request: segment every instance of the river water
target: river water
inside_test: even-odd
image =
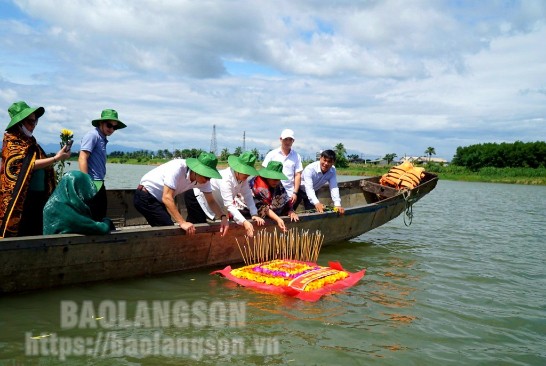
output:
[[[237,287],[221,277],[211,276],[207,270],[178,273],[155,277],[78,286],[0,297],[0,365],[57,365],[63,357],[71,365],[346,365],[546,365],[546,249],[545,238],[546,187],[440,181],[435,190],[415,205],[413,224],[407,228],[401,217],[360,237],[322,249],[318,264],[338,259],[348,271],[367,269],[365,277],[355,286],[312,303]],[[201,309],[188,317],[188,323],[175,322],[168,311],[162,315],[165,322],[152,321],[140,326],[131,323],[141,305],[152,308],[154,299],[170,309],[177,301]],[[108,328],[109,323],[90,322],[84,303],[94,308],[112,306],[119,322]],[[132,188],[150,167],[143,167],[131,182],[119,184],[107,181],[109,188]],[[171,352],[168,341],[182,339],[188,346],[178,354]],[[67,313],[67,303],[78,306]]]

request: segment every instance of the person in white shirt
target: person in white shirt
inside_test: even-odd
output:
[[[222,178],[216,168],[218,160],[214,154],[203,152],[198,158],[174,159],[155,168],[143,176],[134,194],[134,206],[146,219],[151,226],[163,226],[172,225],[174,220],[187,234],[192,235],[196,232],[192,222],[186,221],[181,215],[175,203],[176,196],[195,187],[200,188],[213,211],[221,221],[220,231],[223,237],[227,232],[229,227],[227,216],[218,205],[212,195],[210,182],[210,178]]]
[[[301,156],[294,150],[292,148],[294,141],[294,131],[290,129],[284,129],[281,133],[280,140],[282,146],[267,153],[262,163],[262,167],[266,167],[270,161],[277,161],[283,163],[283,174],[289,179],[280,181],[281,182],[287,193],[291,203],[294,204],[297,198],[301,182],[301,175],[303,168]]]
[[[247,236],[252,237],[254,234],[254,228],[251,222],[245,218],[236,205],[235,199],[238,195],[243,198],[244,202],[249,210],[251,216],[258,226],[265,225],[265,220],[259,216],[257,210],[250,187],[247,181],[248,177],[259,175],[254,166],[257,157],[248,151],[238,156],[232,155],[228,157],[228,168],[219,171],[221,178],[215,178],[210,180],[210,185],[212,190],[212,194],[216,201],[223,211],[227,210],[235,222],[245,228]],[[196,223],[205,223],[207,219],[214,219],[214,214],[211,209],[208,202],[204,199],[202,189],[195,188],[184,194],[185,203],[188,210],[188,215],[187,220]]]
[[[320,156],[320,160],[309,164],[303,171],[301,189],[297,196],[297,199],[294,205],[295,210],[302,201],[306,210],[315,208],[319,212],[324,212],[325,205],[320,202],[316,195],[316,191],[328,182],[329,185],[331,197],[337,210],[340,214],[344,214],[344,209],[341,205],[341,200],[337,183],[336,170],[334,164],[336,160],[336,153],[332,150],[323,150]]]

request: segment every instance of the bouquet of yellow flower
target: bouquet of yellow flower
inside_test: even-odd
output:
[[[73,131],[66,129],[62,128],[60,135],[61,142],[60,140],[60,147],[63,148],[69,145],[69,149],[73,142]],[[66,162],[62,160],[61,160],[56,163],[56,165],[55,170],[57,183],[59,182],[63,175],[64,174],[65,164],[70,165],[70,162]]]

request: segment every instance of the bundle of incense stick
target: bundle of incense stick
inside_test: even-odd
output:
[[[268,232],[264,229],[256,232],[253,238],[246,237],[246,242],[241,245],[237,238],[236,240],[242,257],[246,265],[265,262],[276,259],[289,259],[316,263],[324,239],[324,235],[318,230],[313,233],[303,229],[299,231],[295,228],[290,229],[286,233],[278,232],[275,227],[274,232]]]

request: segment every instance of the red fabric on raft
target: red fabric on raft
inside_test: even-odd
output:
[[[302,300],[313,302],[318,301],[323,295],[341,290],[352,286],[358,282],[365,274],[365,269],[354,273],[348,272],[349,276],[332,284],[323,287],[323,288],[311,291],[300,291],[287,286],[282,287],[278,286],[270,285],[236,277],[231,274],[232,266],[228,266],[224,269],[211,272],[211,274],[219,274],[236,283],[242,286],[279,294],[295,297]],[[339,262],[329,262],[329,267],[336,270],[345,271]]]

